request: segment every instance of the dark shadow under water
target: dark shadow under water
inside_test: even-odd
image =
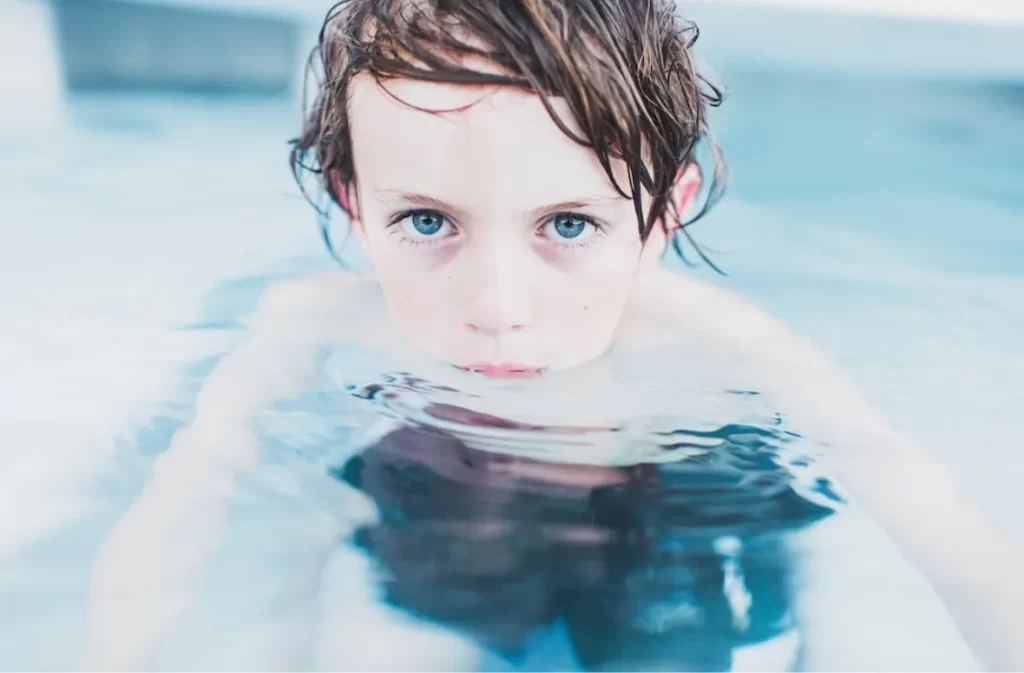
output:
[[[667,431],[655,439],[667,447],[678,447],[681,436],[700,436],[706,448],[676,462],[640,464],[623,467],[546,462],[473,448],[458,433],[419,423],[399,426],[333,471],[334,476],[370,496],[379,508],[380,520],[357,531],[354,541],[378,563],[386,600],[396,607],[461,633],[515,665],[523,664],[536,637],[556,624],[566,632],[578,665],[586,669],[731,670],[736,650],[792,632],[796,627],[791,609],[792,566],[783,536],[829,515],[839,501],[823,479],[801,492],[780,453],[789,433],[751,425],[730,425],[713,432]],[[545,430],[450,405],[427,405],[428,416],[464,425],[470,432],[482,429],[525,430],[535,436]]]

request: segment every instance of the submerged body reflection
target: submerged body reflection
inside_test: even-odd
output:
[[[559,620],[567,633],[579,665],[587,669],[730,670],[739,649],[795,633],[790,606],[790,568],[782,535],[830,514],[830,498],[811,500],[795,488],[790,473],[779,463],[772,430],[739,425],[704,434],[718,443],[677,462],[617,467],[546,462],[476,449],[451,432],[419,425],[397,428],[340,467],[335,475],[372,497],[381,512],[378,523],[358,530],[355,541],[381,564],[386,597],[393,605],[461,632],[514,662],[525,656],[531,638]],[[513,427],[510,422],[439,404],[432,411],[444,419],[492,427]],[[789,666],[798,654],[790,647]]]

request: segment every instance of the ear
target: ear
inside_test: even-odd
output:
[[[642,263],[646,268],[657,267],[672,238],[695,205],[702,186],[700,170],[695,164],[690,163],[680,168],[669,197],[669,203],[663,216],[650,233],[643,250]]]
[[[350,220],[351,232],[355,234],[362,244],[364,241],[365,231],[359,213],[357,190],[353,182],[343,182],[337,170],[331,170],[330,175],[330,181],[333,192],[339,204]]]
[[[695,206],[702,187],[701,173],[697,165],[693,163],[689,163],[680,168],[670,198],[671,202],[662,222],[667,241],[670,240]]]

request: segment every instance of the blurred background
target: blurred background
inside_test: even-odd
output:
[[[187,407],[194,362],[231,346],[236,318],[251,309],[262,288],[278,277],[331,268],[312,210],[293,184],[287,165],[287,143],[300,126],[301,71],[329,2],[310,0],[0,0],[0,540],[0,564],[27,549],[43,558],[54,533],[77,541],[84,559],[100,537],[76,525],[103,484],[120,483],[123,506],[145,471],[167,429],[153,411],[172,397]],[[679,5],[701,28],[698,57],[728,96],[713,122],[734,172],[728,198],[692,231],[729,275],[722,280],[822,345],[893,421],[956,464],[970,492],[1013,535],[1024,541],[1024,446],[1024,4],[1015,0],[707,0]],[[60,580],[81,588],[81,577],[56,580],[41,570],[7,585],[40,604],[60,596]],[[16,625],[26,614],[5,614],[0,600],[0,622]],[[53,665],[65,666],[61,646],[53,646]],[[109,476],[116,452],[119,474]]]

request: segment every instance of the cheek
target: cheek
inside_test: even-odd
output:
[[[389,313],[396,326],[407,336],[414,336],[419,342],[430,343],[441,328],[448,322],[447,317],[451,307],[451,300],[443,278],[434,278],[432,274],[426,274],[404,270],[389,270],[388,272],[376,274]]]
[[[571,313],[574,331],[595,330],[607,331],[617,325],[631,291],[638,264],[639,254],[639,245],[631,245],[629,241],[618,241],[608,240],[584,254],[579,254],[572,264],[564,268],[563,281],[567,291],[551,295],[559,297],[561,306],[553,307],[557,314],[568,317]]]
[[[614,327],[618,322],[622,315],[629,292],[629,284],[628,279],[617,279],[588,286],[585,290],[580,291],[575,298],[576,310],[575,322],[580,330],[604,332]]]
[[[365,227],[362,241],[364,250],[376,273],[380,274],[391,268],[399,268],[422,273],[436,270],[450,261],[458,253],[458,241],[451,239],[444,239],[428,245],[407,240],[393,228],[378,225]]]
[[[368,241],[368,242],[367,256],[373,268],[373,274],[379,283],[391,314],[403,327],[424,333],[438,321],[438,317],[450,303],[447,262],[454,254],[442,246],[424,246],[398,245],[396,241]]]

